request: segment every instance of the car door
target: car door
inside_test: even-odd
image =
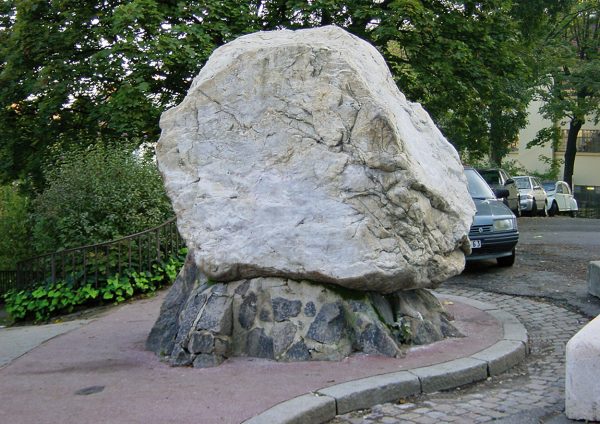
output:
[[[536,201],[537,207],[540,209],[544,207],[545,207],[546,198],[546,194],[541,184],[537,178],[532,178],[532,182],[534,193],[534,197]]]
[[[572,199],[573,197],[569,187],[568,184],[564,183],[561,183],[562,187],[564,202],[565,205],[564,208],[565,211],[571,211],[573,208],[573,203]],[[561,210],[563,210],[562,207]]]
[[[567,208],[566,198],[565,197],[563,183],[559,182],[556,183],[555,194],[555,199],[557,203],[558,207],[561,212],[566,210]]]

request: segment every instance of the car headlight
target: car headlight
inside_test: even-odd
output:
[[[494,231],[506,231],[515,229],[515,223],[513,219],[508,218],[506,219],[502,219],[494,220],[493,227]]]

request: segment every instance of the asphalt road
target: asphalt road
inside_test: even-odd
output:
[[[521,217],[518,221],[520,234],[515,265],[509,268],[498,267],[495,260],[469,263],[462,274],[444,283],[442,287],[468,287],[490,292],[529,297],[540,300],[578,312],[590,317],[594,317],[600,314],[600,299],[588,294],[587,270],[589,262],[600,260],[600,220],[564,217]]]

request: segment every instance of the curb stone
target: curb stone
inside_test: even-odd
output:
[[[419,378],[415,375],[407,371],[402,371],[398,372],[374,376],[343,383],[318,390],[319,393],[336,399],[337,415],[346,413],[355,410],[368,408],[376,404],[394,401],[401,398],[416,395],[421,393],[421,384]]]
[[[411,396],[443,390],[447,390],[486,379],[504,372],[524,359],[529,352],[527,331],[517,318],[494,305],[454,295],[441,295],[441,300],[456,301],[486,312],[502,323],[504,332],[503,338],[490,347],[469,356],[442,363],[410,370],[384,374],[355,380],[320,389],[313,393],[306,394],[281,403],[242,423],[244,424],[297,424],[321,423],[331,420],[338,415]]]
[[[243,422],[246,424],[293,424],[322,423],[331,420],[337,415],[336,410],[336,401],[334,398],[313,393],[309,393],[280,403],[258,415]]]
[[[450,361],[425,367],[416,368],[409,371],[416,375],[421,382],[421,393],[431,393],[450,389],[486,379],[488,376],[488,364],[484,361],[468,357],[457,359]]]

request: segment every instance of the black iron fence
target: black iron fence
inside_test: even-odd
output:
[[[0,271],[0,296],[11,288],[15,287],[17,280],[17,270],[11,270],[9,271]]]
[[[94,287],[98,287],[100,282],[105,281],[109,277],[127,270],[132,270],[140,272],[152,270],[152,265],[178,252],[185,245],[176,227],[175,217],[154,228],[113,241],[64,250],[27,259],[18,263],[16,271],[8,271],[0,272],[0,295],[11,288],[22,289],[42,284],[53,283],[59,280],[64,281],[73,287],[91,283]]]
[[[574,194],[578,204],[579,209],[577,213],[578,217],[600,219],[600,186],[586,186],[576,185],[574,189]]]

